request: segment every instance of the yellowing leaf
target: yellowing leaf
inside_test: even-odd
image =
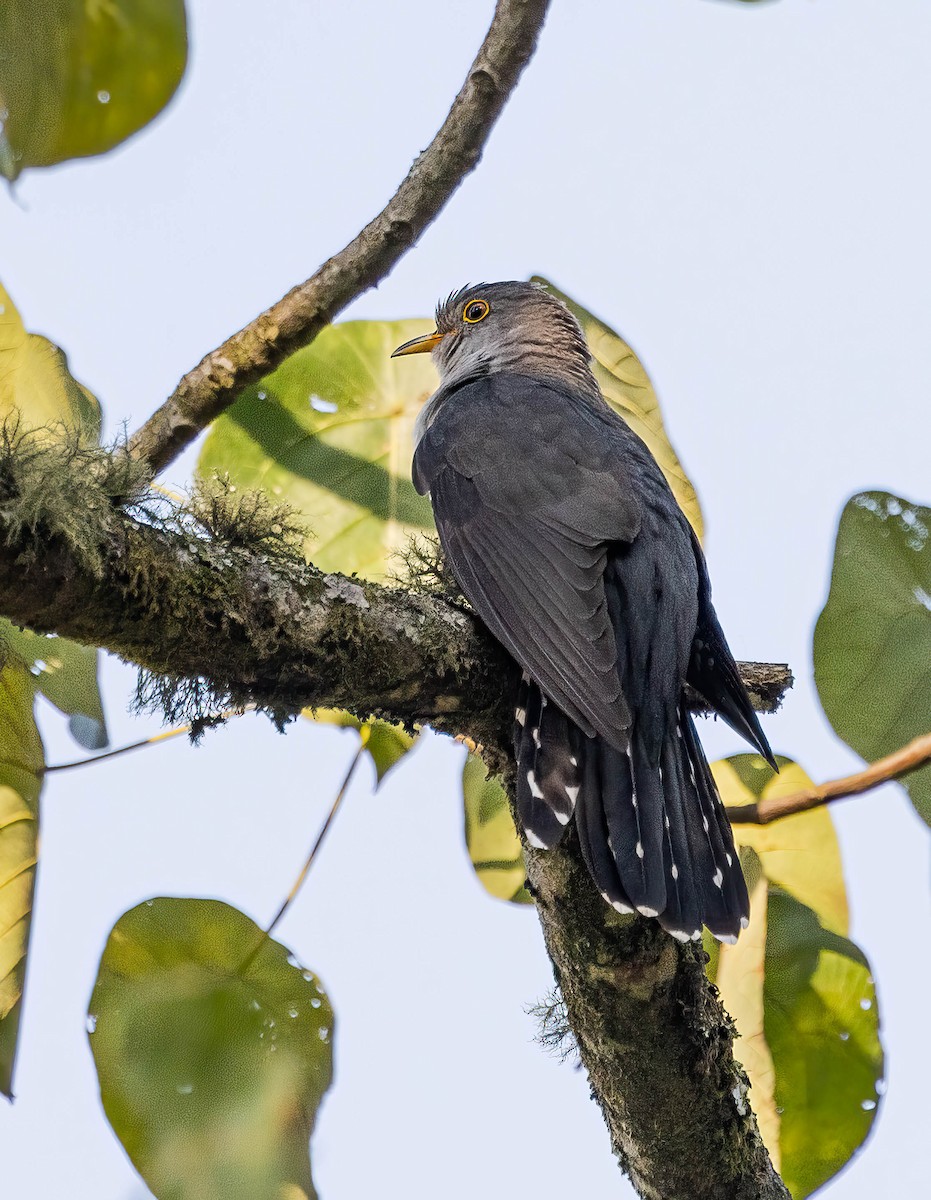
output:
[[[596,379],[605,398],[647,445],[659,464],[680,506],[692,525],[700,540],[703,536],[703,520],[697,495],[676,454],[666,432],[657,396],[648,375],[631,347],[622,337],[543,277],[534,276],[532,281],[540,283],[566,304],[580,323],[593,356],[593,369]]]
[[[780,1119],[775,1096],[775,1068],[764,1030],[764,983],[767,929],[768,883],[756,860],[756,882],[751,885],[748,861],[753,862],[752,853],[741,857],[751,896],[751,917],[749,927],[740,935],[736,946],[720,946],[714,980],[741,1037],[735,1046],[735,1054],[746,1070],[752,1085],[751,1100],[761,1133],[778,1171],[780,1167]]]
[[[10,1097],[21,1007],[37,860],[39,803],[45,757],[33,716],[35,685],[25,668],[11,665],[0,671],[0,1092]]]
[[[96,443],[100,434],[101,408],[93,395],[70,375],[64,353],[44,338],[27,332],[20,316],[7,292],[0,286],[0,423],[8,422],[23,430],[47,429],[49,438],[60,436],[63,427],[78,434],[87,442]],[[58,638],[43,636],[14,627],[9,621],[0,618],[0,666],[10,654],[35,674],[39,688],[54,705],[70,715],[72,735],[89,750],[106,746],[106,729],[97,681],[97,650]]]
[[[88,749],[106,745],[106,730],[97,682],[97,651],[60,638],[41,636],[0,619],[0,1091],[10,1094],[33,897],[38,838],[38,804],[45,758],[33,714],[36,688],[70,716],[72,734]],[[100,409],[94,396],[70,376],[64,354],[46,339],[27,332],[8,294],[0,285],[0,422],[22,429],[48,429],[50,438],[60,435],[62,425],[92,443],[99,438]],[[0,15],[0,30],[10,14],[6,8]]]
[[[390,354],[399,344],[433,327],[428,321],[350,322],[326,328],[310,346],[298,352],[247,392],[210,429],[197,468],[203,478],[226,473],[239,488],[262,488],[305,515],[310,531],[306,552],[318,568],[382,579],[392,571],[392,557],[408,544],[411,535],[434,528],[429,500],[418,495],[410,479],[414,422],[420,407],[437,386],[437,376],[428,355],[391,361]]]
[[[828,807],[819,807],[766,825],[736,824],[732,829],[738,846],[750,846],[760,858],[763,871],[769,881],[783,888],[816,912],[825,928],[845,935],[848,929],[849,919],[839,846]],[[778,756],[780,771],[777,776],[759,755],[743,754],[713,763],[712,770],[725,804],[729,806],[750,805],[761,799],[775,799],[812,787],[812,781],[798,763]]]
[[[0,172],[13,181],[24,168],[48,165],[109,150],[148,123],[171,98],[183,75],[187,52],[184,0],[6,0],[0,7],[0,107],[5,111],[0,130]]]
[[[64,353],[44,337],[27,332],[17,310],[5,289],[0,284],[0,421],[16,419],[23,428],[39,428],[63,424],[86,435],[88,440],[96,442],[100,432],[100,407],[95,397],[71,376]]]
[[[735,946],[721,945],[712,973],[740,1034],[734,1050],[750,1076],[752,1101],[764,1139],[795,1199],[804,1198],[834,1175],[854,1154],[871,1129],[883,1068],[878,1016],[868,963],[858,948],[847,939],[848,912],[838,844],[828,808],[823,807],[760,826],[739,823],[733,827],[751,892],[751,922]],[[810,787],[811,781],[798,764],[780,757],[778,777],[758,755],[742,754],[711,765],[725,804],[738,807]]]
[[[88,1028],[105,1113],[131,1160],[156,1196],[177,1200],[256,1200],[260,1197],[308,1200],[316,1196],[311,1179],[308,1143],[319,1106],[332,1078],[333,1011],[318,981],[275,940],[264,939],[258,926],[238,910],[214,900],[157,898],[124,913],[109,936],[90,1003]]]
[[[431,321],[409,320],[391,322],[350,322],[328,327],[314,341],[249,390],[211,427],[197,469],[203,478],[226,473],[237,487],[261,488],[303,514],[312,532],[306,543],[307,554],[318,567],[382,579],[392,571],[391,557],[407,545],[412,535],[434,529],[429,501],[417,494],[410,480],[414,422],[422,405],[439,383],[429,355],[390,359],[396,346],[433,328]],[[701,516],[696,496],[666,437],[656,396],[636,356],[616,334],[570,301],[584,328],[596,360],[596,374],[608,400],[643,438],[656,456],[686,514],[701,534]]]
[[[489,893],[496,898],[517,903],[530,903],[531,899],[525,887],[526,874],[520,840],[514,825],[506,794],[497,777],[489,777],[486,766],[478,755],[470,753],[464,765],[462,778],[466,844],[478,879]]]

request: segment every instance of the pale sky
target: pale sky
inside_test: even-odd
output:
[[[469,280],[548,276],[632,341],[659,389],[669,430],[702,499],[717,607],[737,657],[789,661],[798,680],[782,714],[765,722],[772,744],[822,780],[852,771],[859,760],[831,733],[811,684],[811,630],[826,595],[836,518],[853,491],[878,486],[927,504],[931,210],[931,9],[925,0],[783,0],[755,6],[712,0],[557,0],[538,54],[494,134],[482,165],[388,281],[352,306],[350,317],[427,316],[439,296]],[[379,209],[440,122],[489,21],[491,0],[255,4],[193,0],[191,63],[179,96],[154,126],[109,156],[23,177],[14,201],[0,194],[0,275],[28,323],[66,348],[74,373],[102,399],[108,432],[138,425],[204,353],[307,275]],[[534,915],[487,899],[465,859],[454,783],[462,751],[430,738],[374,799],[361,779],[280,936],[323,979],[336,1012],[336,1078],[313,1139],[314,1174],[323,1200],[378,1195],[418,1200],[510,1196],[611,1198],[633,1194],[618,1172],[583,1075],[546,1057],[525,1008],[549,992],[552,977]],[[145,897],[162,894],[220,896],[265,923],[287,891],[352,751],[348,737],[302,724],[282,739],[261,719],[247,718],[193,749],[180,742],[50,781],[44,794],[42,860],[14,1107],[0,1107],[0,1160],[9,1196],[133,1200],[148,1195],[102,1116],[83,1017],[104,938],[118,915]],[[929,833],[895,786],[836,807],[855,938],[872,962],[885,1028],[888,1091],[870,1143],[825,1197],[922,1196],[927,1188]],[[135,671],[109,660],[102,679],[114,745],[159,727],[126,714]],[[76,757],[59,718],[44,717],[50,762]],[[725,727],[702,729],[712,758],[744,749]],[[172,466],[164,482],[186,483],[191,456]]]

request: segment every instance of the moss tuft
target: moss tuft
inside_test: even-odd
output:
[[[25,429],[16,418],[8,418],[0,427],[0,507],[3,511],[7,543],[24,544],[37,554],[49,536],[60,539],[83,567],[99,579],[104,571],[106,534],[111,530],[115,505],[141,501],[146,470],[129,457],[121,446],[110,450],[87,444],[75,431],[63,425],[41,429]]]
[[[407,544],[397,555],[401,562],[401,567],[392,580],[410,592],[438,597],[463,608],[469,607],[455,578],[445,558],[438,538],[434,536],[417,535],[410,538]]]
[[[264,491],[240,491],[227,476],[217,476],[210,480],[197,482],[187,505],[187,511],[213,541],[223,543],[232,548],[260,554],[292,564],[304,562],[303,547],[308,537],[308,531],[295,509],[274,503]]]
[[[543,1048],[560,1062],[571,1062],[573,1066],[579,1067],[581,1063],[578,1044],[570,1026],[567,1006],[558,985],[543,999],[528,1009],[529,1014],[536,1019],[538,1024],[537,1041]]]

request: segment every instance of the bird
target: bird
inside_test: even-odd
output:
[[[517,817],[528,845],[540,851],[555,848],[573,821],[586,868],[605,901],[618,911],[656,919],[667,932],[682,942],[701,939],[703,926],[717,939],[732,944],[750,919],[748,893],[730,827],[686,700],[687,683],[775,768],[773,756],[712,605],[710,578],[701,546],[650,450],[600,394],[582,327],[564,304],[537,283],[508,281],[465,286],[437,305],[435,331],[399,345],[391,357],[430,352],[441,384],[423,406],[415,422],[412,476],[416,490],[430,499],[444,557],[471,607],[521,670],[514,720]]]

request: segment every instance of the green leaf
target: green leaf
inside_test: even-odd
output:
[[[596,380],[606,400],[644,441],[658,462],[679,504],[700,539],[703,535],[703,520],[697,495],[670,442],[664,425],[657,395],[644,368],[632,348],[614,331],[543,277],[533,275],[533,281],[545,285],[547,290],[564,302],[580,323],[593,356],[593,369]]]
[[[815,629],[813,649],[815,680],[824,711],[838,735],[866,760],[873,761],[900,748],[916,736],[931,732],[931,510],[885,492],[866,492],[852,497],[843,510],[837,535],[830,592]],[[920,815],[931,825],[931,767],[925,767],[901,780]]]
[[[0,283],[0,421],[16,419],[22,428],[38,428],[64,425],[83,434],[91,443],[99,440],[101,420],[100,406],[95,397],[69,373],[65,354],[44,337],[27,332],[20,316],[9,295]]]
[[[820,1187],[848,1162],[867,1136],[874,1120],[883,1070],[877,1007],[868,963],[856,945],[847,939],[848,913],[839,847],[828,808],[821,807],[762,826],[739,824],[733,827],[751,894],[751,922],[734,946],[721,945],[712,975],[741,1036],[734,1047],[752,1082],[750,1097],[770,1154],[796,1200]],[[714,763],[712,769],[726,805],[741,806],[785,795],[812,785],[796,762],[779,757],[779,776],[757,755],[745,754]]]
[[[307,553],[319,568],[383,579],[389,570],[391,557],[407,544],[412,534],[434,528],[429,500],[418,495],[410,480],[413,426],[419,409],[438,384],[429,356],[391,360],[389,355],[398,344],[433,328],[427,321],[411,320],[391,322],[351,322],[325,328],[314,342],[246,392],[227,413],[214,422],[201,453],[197,471],[204,479],[223,472],[240,488],[261,488],[306,516],[312,531],[306,542]]]
[[[52,635],[41,635],[15,626],[5,618],[0,618],[0,654],[12,657],[30,671],[40,692],[62,712],[69,716],[69,728],[76,741],[86,749],[98,751],[108,744],[107,730],[97,678],[98,650]]]
[[[89,1006],[88,1029],[106,1115],[134,1165],[159,1200],[255,1200],[260,1197],[300,1200],[314,1196],[308,1144],[319,1106],[332,1078],[333,1011],[314,975],[300,967],[282,944],[266,938],[250,918],[228,905],[214,900],[158,898],[134,907],[119,919],[108,939]],[[242,967],[260,943],[261,948],[245,971]]]
[[[33,716],[35,682],[22,666],[8,665],[0,673],[0,1092],[12,1098],[12,1080],[22,999],[37,860],[39,803],[44,767],[44,751]]]
[[[386,775],[414,745],[416,738],[408,733],[401,725],[396,725],[373,718],[363,721],[346,711],[337,709],[305,710],[304,715],[313,721],[354,729],[364,734],[366,741],[366,750],[375,768],[377,783],[379,786]]]
[[[183,0],[42,0],[4,0],[0,13],[0,106],[6,113],[0,129],[0,172],[13,181],[24,168],[48,165],[108,151],[147,124],[164,107],[177,88],[185,68],[187,51],[186,22]]]
[[[485,764],[477,754],[469,753],[465,762],[462,775],[466,843],[477,877],[485,889],[495,898],[516,903],[533,903],[525,885],[526,875],[520,839],[513,821],[506,793],[497,777],[489,777]]]
[[[775,1100],[781,1115],[780,1142],[783,1179],[796,1199],[809,1195],[838,1172],[850,1159],[869,1134],[879,1103],[883,1064],[876,999],[868,963],[854,943],[825,929],[811,909],[779,889],[770,889],[764,985],[765,1035],[775,1066]]]

